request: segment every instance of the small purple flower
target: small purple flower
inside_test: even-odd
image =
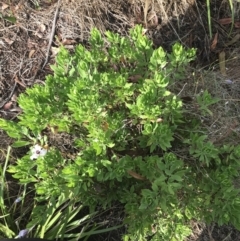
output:
[[[14,203],[18,203],[22,201],[22,197],[18,197],[14,202]]]
[[[26,237],[27,233],[28,235],[28,229],[23,229],[25,230],[20,230],[19,235],[18,233],[18,238],[21,238]]]
[[[229,79],[228,79],[224,81],[226,82],[224,83],[229,84],[233,84],[233,81]]]

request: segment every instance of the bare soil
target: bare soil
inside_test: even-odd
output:
[[[227,0],[211,0],[211,22],[213,37],[209,37],[206,0],[120,0],[84,0],[80,1],[68,0],[61,0],[56,25],[53,24],[58,2],[57,0],[2,0],[0,4],[0,31],[0,117],[14,120],[21,111],[16,102],[19,94],[35,84],[44,84],[45,76],[52,73],[49,64],[54,64],[56,55],[60,46],[63,45],[72,51],[78,43],[87,45],[90,31],[93,27],[97,27],[103,34],[107,29],[128,36],[128,30],[136,24],[142,24],[147,30],[146,34],[152,39],[155,48],[162,46],[167,50],[171,50],[171,46],[177,41],[188,47],[197,47],[197,60],[192,64],[197,70],[194,77],[189,76],[183,89],[182,96],[192,96],[207,88],[212,95],[220,98],[221,102],[213,112],[213,119],[203,121],[209,132],[211,139],[214,143],[220,144],[225,141],[236,144],[240,128],[239,122],[240,78],[240,32],[239,16],[240,8],[240,2],[234,1],[232,11]],[[219,227],[214,224],[207,226],[203,223],[192,222],[193,233],[186,241],[234,241],[240,240],[240,232],[230,226]],[[13,142],[3,131],[0,131],[0,163],[4,163],[5,159],[7,146]],[[120,240],[125,229],[93,237],[93,240]],[[114,224],[119,224],[119,207],[101,218],[111,220]],[[58,140],[52,139],[55,144],[66,140],[64,148],[70,148],[72,139],[60,136]],[[15,150],[12,154],[13,160],[21,155],[21,151]],[[235,21],[233,25],[229,22],[232,12]],[[53,41],[49,40],[52,32],[54,36]],[[223,57],[220,64],[219,57]],[[11,187],[12,180],[8,180]],[[48,54],[48,46],[50,46],[50,51]],[[10,15],[13,19],[7,19]],[[17,195],[16,190],[13,195]]]

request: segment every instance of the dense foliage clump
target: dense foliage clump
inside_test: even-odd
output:
[[[79,44],[72,55],[62,47],[56,59],[56,65],[52,66],[55,75],[48,75],[45,85],[36,85],[20,96],[18,102],[23,111],[17,123],[1,120],[0,125],[11,137],[17,139],[13,146],[37,143],[45,147],[48,143],[48,133],[67,133],[74,137],[75,153],[70,156],[63,152],[56,146],[50,145],[47,154],[34,160],[30,160],[30,153],[18,160],[16,164],[9,167],[9,172],[22,183],[27,184],[33,183],[39,200],[57,199],[61,194],[68,195],[93,209],[96,205],[109,206],[116,201],[120,201],[125,207],[125,221],[129,228],[124,240],[146,240],[147,236],[154,235],[153,240],[182,240],[191,233],[188,224],[191,219],[203,220],[209,223],[213,221],[222,224],[232,223],[235,227],[240,228],[240,199],[232,181],[238,174],[240,147],[227,145],[215,146],[204,132],[200,122],[193,118],[185,108],[181,99],[172,86],[177,82],[181,87],[181,82],[189,74],[187,68],[195,55],[195,49],[186,49],[178,43],[172,46],[172,53],[166,53],[162,48],[154,49],[151,42],[143,34],[142,27],[138,26],[131,30],[129,39],[106,31],[106,37],[101,36],[98,30],[94,29],[91,34],[89,50]],[[205,90],[201,95],[197,96],[198,111],[204,115],[212,114],[208,108],[217,101]]]

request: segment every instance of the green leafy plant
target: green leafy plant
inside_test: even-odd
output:
[[[5,178],[6,171],[10,154],[10,149],[9,147],[4,168],[0,167],[1,175],[0,204],[0,237],[13,238],[28,235],[28,237],[36,237],[49,239],[70,240],[86,240],[91,236],[95,234],[106,232],[119,228],[122,225],[106,228],[102,227],[107,224],[107,221],[101,223],[99,222],[95,222],[94,219],[100,213],[96,212],[91,212],[87,215],[85,211],[81,211],[85,208],[81,203],[77,202],[75,198],[71,198],[71,196],[66,196],[62,193],[57,199],[53,197],[44,202],[38,202],[32,198],[32,202],[30,205],[25,203],[25,199],[30,195],[26,192],[26,184],[21,195],[13,202],[14,198],[10,197]],[[25,229],[22,229],[24,224]]]
[[[212,97],[208,92],[206,89],[202,94],[197,96],[197,102],[202,113],[203,114],[212,115],[211,111],[209,110],[209,106],[210,106],[218,102],[220,100],[217,98],[212,98]]]
[[[102,228],[102,226],[106,225],[107,221],[100,223],[94,223],[94,217],[99,214],[96,212],[92,212],[86,215],[81,215],[81,219],[79,217],[84,206],[80,203],[75,201],[75,199],[70,196],[67,197],[63,194],[58,197],[57,202],[54,197],[50,199],[47,205],[36,205],[33,209],[31,215],[31,221],[27,225],[27,230],[31,230],[30,231],[31,236],[36,237],[51,239],[69,240],[77,241],[75,240],[87,240],[90,236],[101,233],[107,232],[121,227],[121,225],[116,226],[108,228]]]
[[[16,24],[16,20],[17,21],[15,16],[3,16],[1,12],[0,14],[0,18],[1,18],[9,22],[14,24],[15,22]]]
[[[146,240],[151,235],[156,240],[183,240],[191,231],[188,225],[192,218],[221,224],[230,222],[239,228],[239,198],[232,182],[238,174],[240,146],[216,146],[210,141],[201,124],[185,107],[173,87],[175,83],[181,84],[188,74],[188,65],[194,58],[196,50],[186,49],[178,43],[172,46],[172,53],[167,53],[161,48],[153,49],[151,41],[144,35],[141,27],[137,26],[130,31],[130,37],[123,37],[107,31],[104,38],[97,29],[93,29],[89,40],[90,49],[78,44],[73,55],[62,47],[56,59],[56,63],[52,68],[55,74],[47,76],[45,85],[35,85],[19,97],[18,102],[23,111],[18,117],[18,122],[0,120],[0,127],[19,142],[28,141],[42,145],[36,137],[46,135],[46,142],[50,145],[46,154],[31,160],[29,152],[7,170],[23,184],[34,184],[38,201],[57,198],[63,194],[87,205],[92,209],[97,205],[108,207],[117,200],[124,204],[126,216],[124,221],[128,226],[128,233],[123,240]],[[66,132],[73,137],[75,152],[70,155],[60,150],[59,146],[51,144],[49,140],[52,135],[56,137]],[[217,101],[205,91],[197,96],[197,111],[206,116],[211,114],[210,108]]]

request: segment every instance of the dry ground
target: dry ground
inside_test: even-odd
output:
[[[152,39],[155,47],[162,46],[169,51],[173,43],[178,41],[187,47],[194,47],[198,49],[194,75],[189,76],[182,88],[181,95],[193,97],[201,91],[207,89],[212,95],[221,99],[220,103],[213,109],[213,115],[211,119],[198,116],[207,128],[212,141],[218,144],[225,142],[237,144],[240,133],[239,115],[240,109],[240,46],[239,19],[240,3],[234,0],[234,15],[235,23],[231,30],[231,24],[226,24],[231,16],[231,10],[227,0],[211,0],[212,28],[214,38],[210,39],[207,23],[206,0],[85,0],[2,0],[0,4],[0,47],[0,117],[13,120],[21,111],[16,102],[18,95],[26,89],[37,83],[43,83],[45,76],[51,72],[49,65],[54,63],[54,58],[60,45],[72,50],[76,44],[81,43],[87,45],[90,30],[95,26],[103,32],[110,29],[123,35],[128,35],[128,30],[136,24],[142,24],[148,30],[146,34]],[[187,240],[196,241],[210,240],[215,241],[240,240],[239,232],[228,226],[220,228],[215,225],[207,227],[203,224],[193,222],[193,235]],[[4,132],[0,131],[0,162],[4,162],[7,147],[13,141],[7,137]],[[101,237],[101,240],[119,240],[116,232],[112,237],[108,235]],[[56,9],[59,9],[55,25],[53,24]],[[13,151],[13,159],[20,155],[19,151]],[[52,32],[54,34],[53,41],[49,40]],[[219,55],[222,59],[219,66]],[[5,19],[10,16],[14,19]],[[48,46],[50,46],[50,50],[48,54]]]

